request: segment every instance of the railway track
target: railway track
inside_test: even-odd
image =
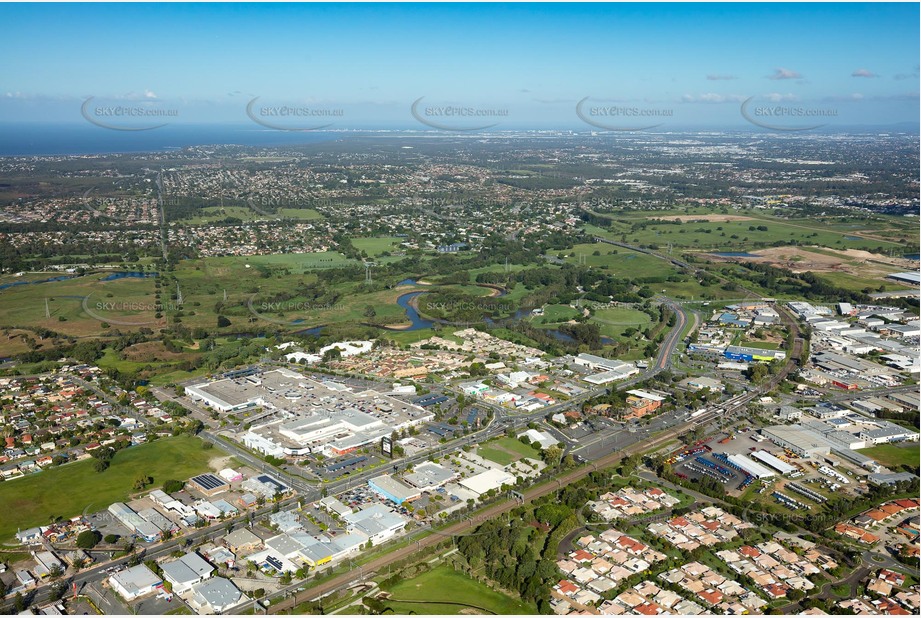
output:
[[[612,453],[586,465],[570,471],[543,485],[523,491],[524,502],[529,502],[557,491],[563,487],[583,478],[592,472],[611,466],[627,456],[646,451],[653,447],[667,442],[693,427],[697,422],[690,422],[675,427],[649,441],[640,442],[620,451]],[[449,536],[458,535],[478,526],[481,522],[503,514],[518,506],[518,500],[508,500],[491,506],[475,514],[475,518],[459,522],[422,539],[410,545],[393,551],[362,565],[362,572],[369,574],[411,555],[421,550],[435,545]],[[350,571],[279,602],[271,605],[267,608],[267,613],[277,614],[293,608],[300,602],[317,600],[343,587],[359,583],[355,571]]]

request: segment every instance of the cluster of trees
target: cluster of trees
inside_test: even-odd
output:
[[[870,301],[870,297],[866,293],[841,288],[832,284],[811,272],[795,273],[787,269],[776,267],[769,264],[753,262],[742,262],[743,271],[738,271],[748,280],[767,290],[801,296],[809,300],[829,302],[837,302],[846,301],[856,303],[865,303]]]
[[[560,576],[555,564],[557,550],[562,539],[579,525],[578,514],[587,502],[596,498],[611,487],[611,475],[609,471],[594,471],[586,477],[532,503],[515,508],[510,512],[507,520],[501,517],[485,522],[470,534],[457,539],[457,548],[464,557],[471,573],[475,571],[484,573],[488,579],[507,589],[517,591],[522,599],[536,603],[540,613],[549,613],[549,592]],[[635,465],[637,461],[630,461],[627,465]]]
[[[88,530],[80,533],[77,537],[75,543],[78,548],[85,549],[91,549],[97,545],[102,538],[101,534],[97,531],[93,530]]]
[[[94,469],[98,474],[108,469],[118,451],[128,446],[130,442],[126,440],[118,440],[109,446],[103,446],[92,451],[91,454],[94,460],[93,465]]]
[[[503,588],[517,591],[523,600],[536,602],[541,613],[547,613],[549,601],[549,590],[558,575],[555,559],[556,545],[548,542],[552,534],[547,535],[539,527],[533,526],[523,516],[538,516],[523,510],[516,510],[510,526],[501,518],[488,521],[476,529],[473,534],[459,538],[457,542],[458,549],[473,570],[482,568],[486,576]],[[569,531],[577,525],[576,518],[566,506],[558,509],[559,505],[550,505],[540,513],[556,523],[555,530]]]

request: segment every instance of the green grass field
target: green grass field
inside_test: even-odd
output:
[[[446,615],[467,614],[472,609],[481,608],[495,614],[509,614],[532,615],[536,613],[536,608],[532,605],[495,591],[463,574],[456,572],[447,566],[440,566],[411,579],[399,582],[389,590],[395,600],[385,603],[396,614],[406,615],[412,612],[419,614]],[[422,601],[422,603],[402,603],[398,601]]]
[[[891,444],[883,444],[868,448],[859,450],[859,452],[872,458],[888,467],[897,468],[902,465],[919,466],[919,452],[916,445],[911,444],[906,448]]]
[[[394,237],[366,237],[364,238],[352,238],[351,241],[353,246],[360,251],[364,251],[369,257],[375,257],[380,255],[385,252],[390,252],[397,248],[400,242],[406,239]]]
[[[538,450],[521,442],[516,438],[503,437],[497,439],[491,440],[478,448],[477,454],[482,457],[504,466],[523,458],[539,459],[539,454]]]
[[[539,327],[546,325],[554,326],[566,322],[582,315],[582,311],[573,308],[568,305],[548,304],[543,307],[544,311],[542,315],[530,318],[532,325]]]
[[[47,524],[54,516],[67,518],[104,509],[114,502],[127,500],[132,493],[135,479],[142,474],[150,475],[154,480],[153,490],[169,479],[184,480],[196,474],[210,470],[209,462],[212,458],[225,455],[222,451],[213,449],[203,450],[201,439],[180,435],[129,448],[118,453],[109,468],[100,474],[93,470],[93,460],[86,460],[50,469],[28,476],[0,483],[0,501],[6,514],[0,521],[0,541],[10,539],[17,530]]]
[[[860,249],[874,251],[878,248],[902,250],[898,240],[910,232],[904,223],[893,218],[853,221],[823,221],[807,219],[779,219],[763,212],[749,211],[733,211],[733,215],[748,217],[747,219],[724,221],[686,221],[680,225],[668,223],[653,223],[652,220],[675,214],[697,213],[703,217],[714,212],[682,211],[662,213],[626,216],[618,214],[612,216],[612,225],[608,228],[592,228],[592,232],[600,236],[633,244],[657,245],[663,248],[670,244],[676,248],[727,251],[739,251],[768,246],[779,241],[786,242],[793,241],[839,249]],[[645,228],[632,231],[629,223],[620,222],[649,222]],[[916,230],[909,238],[918,239]],[[768,228],[758,231],[758,225]]]
[[[570,250],[564,252],[564,261],[571,264],[578,265],[581,259],[583,265],[595,268],[602,268],[611,274],[624,278],[666,277],[676,272],[675,268],[665,261],[649,255],[602,243],[592,243],[590,244],[577,244]],[[593,255],[596,251],[600,255]],[[558,256],[557,252],[551,255]]]
[[[650,316],[642,311],[628,307],[606,307],[595,311],[592,321],[599,324],[602,335],[621,339],[625,330],[631,328],[645,329],[651,322]]]
[[[155,310],[154,279],[126,278],[108,281],[102,281],[109,273],[96,273],[68,280],[17,286],[0,291],[0,326],[39,326],[69,335],[80,336],[100,335],[111,329],[131,330],[156,324]],[[104,328],[103,321],[111,325],[109,329]]]
[[[873,293],[881,289],[884,291],[890,291],[908,289],[907,285],[897,283],[896,281],[887,280],[883,277],[866,277],[837,272],[832,273],[826,272],[821,272],[816,275],[834,285],[852,291],[862,291],[869,288]],[[894,268],[889,270],[896,272]]]

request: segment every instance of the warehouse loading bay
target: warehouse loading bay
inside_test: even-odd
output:
[[[811,507],[818,502],[786,487],[790,482],[813,491],[819,495],[827,497],[839,491],[854,495],[866,492],[866,477],[871,472],[841,458],[834,453],[806,458],[798,457],[763,437],[756,430],[748,429],[728,434],[724,432],[690,447],[672,452],[672,466],[675,473],[694,479],[708,476],[722,482],[729,495],[740,496],[750,488],[769,497],[777,490]],[[738,455],[744,456],[768,472],[770,476],[759,479],[732,466],[725,460]],[[766,452],[793,467],[797,470],[784,474],[755,457],[754,452]]]

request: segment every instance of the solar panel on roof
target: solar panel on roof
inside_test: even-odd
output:
[[[212,474],[204,474],[193,477],[191,480],[195,483],[209,491],[228,484],[226,482]]]
[[[281,561],[271,556],[266,557],[266,562],[271,566],[277,570],[279,570],[283,567]]]
[[[329,472],[334,472],[339,470],[365,461],[368,458],[363,456],[358,456],[327,466],[326,469]]]
[[[261,482],[272,486],[276,488],[277,490],[282,491],[286,489],[286,487],[274,479],[265,475],[261,475],[263,476],[259,476],[257,480],[261,481]]]

